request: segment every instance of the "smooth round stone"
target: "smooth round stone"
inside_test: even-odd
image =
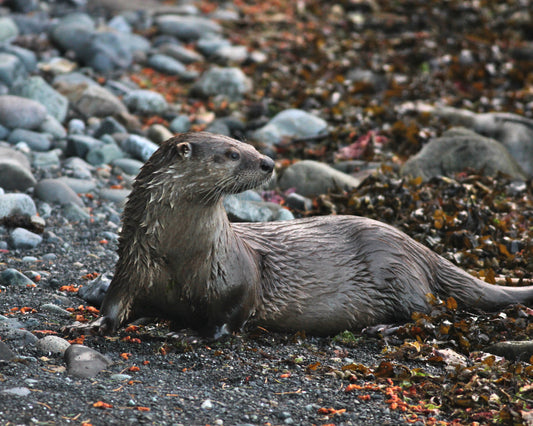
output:
[[[12,387],[14,388],[10,388],[4,389],[0,392],[6,395],[12,395],[20,397],[25,397],[31,394],[31,390],[29,388],[25,387]]]
[[[127,381],[131,380],[132,376],[127,374],[123,374],[117,373],[116,374],[112,374],[109,378],[110,380],[119,381]]]
[[[75,344],[72,345],[65,351],[64,358],[67,365],[67,371],[69,375],[82,378],[93,377],[112,363],[111,360],[98,352],[92,349],[82,345]]]
[[[74,134],[68,136],[67,142],[67,146],[65,151],[65,155],[70,156],[76,156],[81,158],[85,158],[88,153],[93,149],[98,148],[104,145],[102,141],[98,139],[94,138],[90,136],[79,134]]]
[[[17,83],[13,89],[13,94],[34,100],[42,104],[47,109],[48,113],[60,122],[64,121],[66,117],[68,109],[68,99],[53,88],[40,76],[32,76],[19,83]]]
[[[64,91],[60,86],[60,91],[65,95],[80,114],[87,117],[104,117],[118,115],[128,112],[127,108],[118,97],[105,88],[98,85],[85,83],[79,84],[71,84],[64,84]]]
[[[257,141],[269,144],[277,145],[282,144],[286,141],[294,138],[298,139],[302,139],[314,137],[327,133],[327,129],[328,125],[326,121],[302,110],[296,109],[287,109],[279,113],[264,126],[252,133],[252,138]]]
[[[99,126],[94,133],[94,137],[99,138],[104,135],[107,134],[123,133],[127,133],[126,128],[121,124],[113,117],[104,117],[101,122]]]
[[[94,32],[87,37],[82,45],[78,46],[74,49],[79,59],[84,63],[98,72],[106,73],[115,70],[127,68],[132,63],[133,59],[132,53],[122,42],[125,35],[122,35],[112,32],[103,31],[105,32]]]
[[[41,133],[25,129],[19,129],[14,129],[10,134],[8,138],[8,142],[14,145],[20,142],[25,142],[33,151],[37,151],[42,152],[49,151],[51,147],[51,141],[49,137]]]
[[[107,274],[100,274],[97,278],[82,286],[78,292],[78,296],[90,304],[96,306],[101,306],[104,299],[106,293],[110,285],[111,280]]]
[[[214,55],[217,61],[223,62],[227,62],[240,64],[244,62],[248,57],[248,51],[246,46],[238,46],[230,45],[228,46],[222,46],[215,51]]]
[[[323,163],[310,160],[306,160],[295,163],[287,168],[279,180],[279,187],[284,191],[295,187],[297,193],[307,197],[328,193],[328,191],[340,189],[349,191],[359,186],[360,180],[350,175],[341,172]]]
[[[17,37],[19,33],[18,28],[14,21],[8,16],[0,17],[0,42],[5,42]]]
[[[217,36],[210,36],[202,38],[198,41],[197,45],[197,49],[204,55],[208,57],[213,56],[220,48],[231,46],[231,42],[224,38]]]
[[[101,199],[103,199],[119,203],[125,203],[127,198],[131,191],[127,189],[120,189],[102,188],[99,193]]]
[[[191,123],[189,117],[186,115],[179,115],[172,120],[169,125],[170,130],[175,133],[183,133],[189,131],[191,127]]]
[[[63,165],[66,169],[72,170],[72,176],[75,178],[85,180],[89,180],[93,177],[91,172],[95,170],[95,168],[84,160],[78,157],[71,157],[66,159]]]
[[[8,128],[2,125],[0,125],[0,141],[3,140],[7,139],[8,136],[10,132]]]
[[[37,59],[36,55],[33,51],[23,48],[19,46],[8,44],[0,45],[0,52],[7,53],[17,56],[24,65],[25,69],[29,72],[35,71],[37,66]]]
[[[38,130],[43,133],[47,133],[51,135],[54,139],[63,139],[67,136],[67,132],[63,126],[56,118],[51,115],[47,115],[47,116],[43,122],[39,127]]]
[[[16,128],[33,129],[39,127],[43,122],[47,115],[47,111],[45,107],[36,101],[17,96],[8,95],[0,96],[0,124],[9,128]]]
[[[179,44],[175,43],[164,43],[158,47],[157,52],[159,53],[173,58],[184,64],[188,64],[196,62],[201,62],[204,60],[203,56],[193,50],[187,48]]]
[[[174,136],[173,133],[164,126],[160,124],[155,124],[150,126],[147,132],[148,138],[158,144],[158,145]]]
[[[58,179],[44,179],[35,186],[35,196],[43,201],[50,203],[58,203],[63,205],[71,202],[83,208],[83,202],[73,190],[64,182]]]
[[[70,202],[63,206],[63,215],[71,222],[85,222],[90,221],[91,217],[89,213],[80,206],[72,202]]]
[[[51,39],[64,50],[72,50],[76,52],[84,46],[88,38],[95,32],[95,23],[89,15],[81,13],[73,13],[61,19],[61,20],[53,29],[50,34]]]
[[[38,261],[38,258],[34,256],[25,256],[22,258],[22,262],[27,263],[34,263]]]
[[[52,262],[57,259],[57,255],[54,253],[48,253],[42,256],[43,261]]]
[[[120,147],[115,144],[107,144],[99,147],[92,148],[87,154],[86,157],[87,162],[92,165],[97,166],[104,164],[111,164],[115,160],[119,158],[123,158],[125,154]]]
[[[155,18],[155,23],[161,33],[174,36],[184,41],[194,41],[205,35],[210,33],[215,34],[222,32],[222,27],[217,23],[209,19],[200,17],[192,16],[168,15],[161,15]]]
[[[144,162],[148,160],[158,147],[155,143],[139,135],[132,134],[122,142],[122,149],[129,154],[140,160]]]
[[[70,347],[70,343],[66,340],[58,336],[49,335],[42,338],[37,341],[36,348],[44,354],[59,355],[63,356],[66,350]]]
[[[184,79],[188,80],[192,80],[198,76],[197,72],[193,71],[189,71],[182,63],[175,59],[171,57],[164,55],[160,54],[156,54],[151,56],[148,60],[148,66],[149,66],[162,73],[170,75],[176,75]]]
[[[143,162],[134,159],[126,158],[121,158],[113,161],[112,165],[121,169],[125,173],[129,175],[136,176],[139,172],[143,164]]]
[[[123,101],[131,112],[150,115],[158,115],[163,113],[168,109],[168,104],[163,95],[157,92],[149,90],[135,90],[128,93],[127,95],[123,97]]]
[[[39,245],[42,241],[42,237],[39,235],[29,231],[23,228],[16,228],[10,233],[8,241],[9,246],[15,249],[30,249],[35,247]]]
[[[36,181],[31,172],[30,164],[26,156],[17,150],[5,147],[0,147],[0,187],[6,190],[18,190],[23,191],[30,187],[35,185]]]
[[[11,350],[7,344],[1,341],[0,342],[0,361],[5,362],[7,362],[11,360],[15,357],[15,355]]]
[[[76,119],[71,119],[68,124],[68,134],[73,135],[83,135],[86,127],[84,122],[82,120],[78,119],[74,118]]]
[[[56,179],[63,182],[71,188],[75,193],[80,194],[84,194],[93,191],[96,187],[96,182],[92,180],[86,179],[79,179],[70,177],[63,176]]]
[[[15,83],[26,77],[27,72],[22,61],[15,55],[7,53],[0,53],[0,81],[4,84],[9,87],[13,86]]]
[[[16,269],[8,268],[0,273],[0,284],[7,286],[25,287],[35,284],[30,279]]]
[[[35,204],[33,200],[30,196],[26,194],[16,193],[10,194],[4,194],[0,195],[0,219],[2,219],[14,215],[18,215],[31,216],[36,215],[37,212]]]
[[[55,168],[60,166],[60,161],[58,153],[56,150],[53,150],[48,152],[38,152],[34,154],[32,164],[35,168],[46,169]]]
[[[229,67],[231,68],[213,67],[204,72],[199,80],[192,86],[192,93],[205,97],[219,95],[227,97],[231,100],[240,100],[244,94],[248,93],[252,87],[251,81],[239,68]]]

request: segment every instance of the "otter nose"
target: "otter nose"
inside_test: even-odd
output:
[[[263,171],[268,173],[272,173],[275,164],[273,160],[270,158],[265,156],[265,157],[262,158],[260,162],[260,169]]]

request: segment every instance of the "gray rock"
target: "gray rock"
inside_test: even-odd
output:
[[[131,380],[132,376],[127,374],[122,374],[118,373],[116,374],[112,374],[109,378],[110,380],[119,381],[127,381]]]
[[[24,387],[12,387],[14,388],[10,388],[4,389],[0,392],[6,395],[10,395],[22,397],[28,396],[31,392],[30,388]]]
[[[63,49],[76,51],[78,49],[84,44],[88,36],[95,31],[95,23],[89,15],[82,13],[72,13],[62,18],[52,30],[50,35],[51,39]]]
[[[40,306],[40,311],[44,312],[48,312],[60,315],[64,318],[71,318],[71,313],[65,309],[55,304],[49,303]],[[44,255],[43,258],[45,257]]]
[[[279,181],[279,187],[284,191],[295,187],[296,192],[304,196],[309,197],[327,193],[329,191],[344,190],[349,191],[355,188],[360,184],[359,180],[349,175],[336,170],[326,164],[310,160],[304,160],[289,166],[283,173]]]
[[[386,89],[388,83],[386,78],[384,75],[375,73],[373,70],[357,68],[348,72],[346,78],[354,83],[357,83],[361,90],[372,93],[380,91]]]
[[[71,345],[68,341],[58,336],[51,336],[46,336],[38,340],[36,346],[39,351],[44,355],[59,355],[64,356],[65,352]]]
[[[0,42],[10,41],[12,39],[18,36],[19,33],[18,28],[14,21],[8,16],[2,16],[0,19]]]
[[[530,359],[533,355],[533,341],[503,341],[488,346],[488,347],[483,348],[483,351],[500,356],[504,357],[508,360],[529,362]]]
[[[97,82],[84,74],[74,71],[63,74],[56,75],[52,82],[54,87],[57,86],[64,86],[68,87],[77,85],[82,84],[89,86],[100,86]]]
[[[201,409],[205,410],[209,410],[213,409],[213,403],[208,399],[207,399],[203,401],[201,405]]]
[[[68,99],[53,88],[40,76],[32,76],[16,84],[11,93],[27,98],[32,99],[42,104],[47,109],[48,113],[60,122],[65,120],[68,109]]]
[[[131,191],[128,189],[120,189],[102,188],[99,193],[100,198],[118,203],[125,204],[127,198]]]
[[[99,138],[105,134],[124,133],[128,133],[124,126],[118,122],[115,118],[111,117],[104,117],[94,134],[94,137]]]
[[[63,215],[71,222],[77,223],[78,222],[88,222],[91,218],[90,214],[86,211],[80,206],[72,202],[70,202],[63,206]]]
[[[26,77],[27,73],[26,69],[23,62],[15,55],[7,53],[0,53],[0,82],[4,84],[9,87],[13,86],[13,85]]]
[[[228,40],[219,36],[207,35],[209,36],[204,37],[198,41],[197,45],[197,49],[204,55],[209,57],[214,55],[218,50],[222,48],[231,46],[231,42]]]
[[[86,127],[84,121],[80,119],[74,118],[75,119],[71,119],[68,123],[68,134],[75,135],[82,135],[85,133]]]
[[[316,137],[328,133],[328,126],[326,121],[307,112],[299,109],[288,109],[279,113],[264,126],[252,133],[251,138],[259,142],[262,142],[267,144],[282,145],[286,143],[291,139],[302,139]]]
[[[226,45],[228,46],[222,46],[215,51],[214,53],[215,61],[223,63],[232,63],[241,64],[247,60],[248,56],[248,50],[246,46]]]
[[[7,344],[1,341],[0,342],[0,362],[8,362],[14,358],[15,358],[15,355],[11,350]]]
[[[176,117],[170,122],[169,127],[172,132],[177,133],[183,133],[189,131],[191,127],[191,123],[189,118],[188,116],[183,114]]]
[[[104,144],[101,140],[94,138],[90,136],[84,135],[72,134],[67,139],[67,145],[65,151],[65,156],[75,156],[85,158],[89,152],[94,149],[102,147]]]
[[[63,182],[71,188],[75,193],[79,193],[84,194],[93,191],[96,187],[96,182],[91,179],[81,179],[63,176],[56,179]]]
[[[149,90],[135,90],[128,93],[123,99],[124,104],[128,107],[131,112],[150,115],[159,115],[164,113],[168,109],[168,104],[163,95],[157,92]]]
[[[206,129],[207,132],[224,135],[227,136],[231,136],[231,132],[228,126],[225,121],[226,120],[220,119],[215,119]]]
[[[50,150],[51,146],[51,142],[50,137],[44,134],[26,129],[18,129],[14,129],[10,134],[8,138],[8,142],[14,145],[20,142],[25,142],[33,151],[37,151],[42,152]]]
[[[87,162],[92,165],[97,166],[104,164],[111,164],[115,159],[123,158],[125,154],[120,147],[115,144],[106,144],[90,149],[86,156]]]
[[[0,273],[0,283],[5,286],[12,286],[21,288],[25,288],[29,285],[34,284],[33,281],[17,270],[12,268],[8,268]]]
[[[205,18],[193,16],[167,15],[161,15],[155,18],[155,23],[161,33],[174,36],[183,41],[194,41],[209,33],[216,34],[223,32],[221,26],[212,20]]]
[[[31,216],[36,215],[37,211],[33,200],[30,196],[26,194],[16,193],[10,194],[4,194],[0,195],[0,219],[15,215]]]
[[[175,135],[162,124],[152,124],[148,129],[147,134],[146,132],[148,138],[153,141],[158,145],[171,138]]]
[[[193,94],[204,97],[221,95],[232,100],[240,100],[244,94],[248,93],[252,87],[251,81],[239,68],[229,67],[231,68],[213,67],[202,74],[200,78],[193,86],[191,90]]]
[[[100,307],[102,303],[111,281],[110,277],[106,274],[100,274],[97,278],[82,286],[80,288],[78,292],[78,296],[93,306]]]
[[[160,54],[155,54],[150,56],[147,63],[149,67],[151,67],[160,72],[165,74],[172,75],[176,75],[186,80],[192,80],[198,76],[197,71],[190,71],[180,62],[172,57]]]
[[[451,176],[468,168],[473,168],[491,176],[499,172],[505,173],[515,179],[525,179],[525,175],[517,163],[513,159],[503,145],[493,139],[487,138],[465,128],[453,128],[441,134],[442,136],[431,140],[414,156],[405,163],[401,170],[401,174],[421,177],[425,180],[435,176]]]
[[[121,158],[113,161],[112,165],[121,169],[125,173],[129,175],[136,176],[139,172],[143,164],[143,162],[134,159],[126,158]]]
[[[0,125],[0,141],[5,140],[8,136],[10,132],[8,128],[2,125]]]
[[[132,54],[134,54],[139,52],[146,53],[150,50],[151,44],[149,40],[139,34],[122,32],[115,32],[116,36],[123,47]]]
[[[120,69],[124,69],[131,65],[133,59],[132,52],[125,46],[124,42],[125,35],[120,35],[117,33],[109,31],[94,32],[88,35],[82,44],[74,49],[78,58],[85,64],[99,72],[105,73]]]
[[[35,186],[35,190],[34,192],[35,196],[43,201],[50,203],[58,203],[64,205],[71,202],[83,208],[83,202],[75,192],[64,182],[58,179],[43,179]]]
[[[34,248],[39,245],[42,241],[42,237],[39,235],[27,230],[23,228],[15,228],[9,235],[8,242],[9,246],[14,249],[29,249]]]
[[[148,160],[153,153],[157,150],[158,146],[154,143],[147,139],[139,135],[132,134],[127,138],[123,141],[121,146],[124,151],[138,159],[144,162]]]
[[[8,342],[12,342],[12,346],[23,347],[30,345],[34,345],[38,339],[35,335],[28,331],[27,330],[11,328],[4,331],[0,326],[0,332],[4,341]]]
[[[73,177],[79,179],[88,180],[92,178],[92,172],[95,168],[82,159],[78,157],[72,157],[65,160],[63,164],[64,168],[71,171]]]
[[[35,168],[46,169],[55,168],[60,166],[60,160],[58,150],[53,150],[48,152],[40,152],[34,153],[33,158],[32,164]]]
[[[301,195],[297,193],[293,193],[288,195],[286,199],[286,204],[287,202],[288,207],[305,212],[311,210],[313,206],[312,200]]]
[[[295,219],[291,212],[277,204],[269,202],[264,202],[258,194],[253,191],[246,191],[245,193],[226,196],[223,201],[224,206],[231,221],[238,222],[260,222]]]
[[[0,124],[9,128],[15,128],[34,129],[40,126],[46,118],[47,114],[46,108],[36,101],[17,96],[8,95],[0,96]]]
[[[467,110],[448,107],[442,107],[433,109],[433,113],[438,116],[446,119],[455,125],[460,125],[469,128],[475,132],[494,139],[504,145],[511,155],[529,177],[533,177],[533,120],[516,114],[506,113],[487,113],[477,114]]]
[[[187,48],[179,44],[175,43],[164,43],[158,47],[157,52],[161,54],[175,59],[184,64],[188,64],[197,62],[201,62],[204,60],[203,56],[193,50]]]
[[[73,344],[65,352],[64,358],[67,365],[67,371],[69,375],[76,377],[85,378],[93,377],[112,363],[110,359],[96,351],[83,345]]]
[[[115,116],[127,113],[128,111],[122,101],[108,90],[98,85],[89,85],[85,83],[71,85],[63,84],[58,85],[57,89],[68,98],[73,107],[81,114],[87,117],[100,117]]]
[[[26,71],[31,72],[35,71],[37,67],[37,58],[34,52],[30,50],[23,48],[19,46],[8,44],[2,44],[0,47],[0,52],[7,53],[17,56],[24,65]]]
[[[13,158],[6,158],[0,154],[0,187],[6,190],[18,190],[23,191],[35,185],[36,181],[30,169],[22,165],[21,162]]]
[[[45,119],[41,124],[38,129],[40,132],[49,134],[55,139],[63,139],[67,136],[67,132],[61,123],[53,116],[48,114]]]

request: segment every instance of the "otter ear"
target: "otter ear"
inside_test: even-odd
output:
[[[177,151],[181,158],[186,159],[190,158],[192,154],[192,148],[191,144],[187,142],[179,143],[176,147]]]

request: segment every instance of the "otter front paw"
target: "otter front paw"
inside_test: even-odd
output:
[[[116,327],[113,320],[109,317],[103,316],[90,323],[82,323],[76,320],[72,325],[63,327],[61,330],[71,336],[76,336],[84,334],[101,335],[107,335],[112,334],[116,331]]]

